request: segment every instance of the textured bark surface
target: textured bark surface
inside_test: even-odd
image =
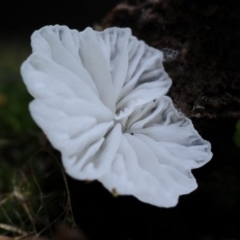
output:
[[[240,5],[238,1],[228,1],[220,2],[216,1],[162,0],[150,1],[138,1],[138,3],[127,3],[118,5],[106,16],[101,25],[102,28],[113,26],[129,27],[133,30],[133,34],[144,41],[148,44],[163,51],[168,55],[174,55],[165,62],[165,68],[173,80],[173,85],[169,94],[173,99],[176,106],[184,112],[187,116],[200,118],[203,117],[213,118],[224,117],[240,117],[240,73],[239,69],[240,55],[240,14],[239,16]]]
[[[173,100],[176,107],[191,119],[202,137],[212,143],[213,158],[206,166],[193,172],[200,187],[196,191],[186,196],[182,196],[177,207],[169,209],[159,208],[145,204],[129,196],[114,198],[97,182],[88,184],[70,179],[73,209],[77,222],[92,239],[130,240],[181,239],[189,240],[240,239],[238,223],[234,219],[239,216],[240,186],[239,162],[240,150],[233,142],[233,137],[236,123],[240,116],[240,72],[238,67],[240,60],[240,2],[231,0],[223,2],[211,0],[194,1],[190,0],[148,0],[143,1],[128,1],[115,7],[97,28],[102,29],[112,26],[130,27],[134,35],[143,40],[149,45],[164,51],[166,56],[165,68],[173,80],[173,85],[169,93]]]
[[[11,12],[5,5],[1,15],[0,44],[0,222],[15,226],[32,233],[32,224],[36,226],[38,232],[44,235],[48,232],[52,235],[53,227],[60,217],[67,224],[73,225],[70,200],[77,225],[86,233],[90,240],[233,240],[240,239],[239,223],[240,209],[240,172],[239,168],[240,150],[233,141],[236,123],[240,116],[240,68],[240,0],[221,1],[217,0],[124,0],[109,13],[97,28],[102,29],[110,26],[131,27],[134,35],[151,45],[164,51],[168,58],[164,65],[174,82],[169,95],[173,98],[174,104],[193,120],[194,125],[202,137],[212,143],[213,159],[203,167],[193,171],[199,186],[195,192],[179,198],[179,203],[175,208],[165,209],[143,203],[131,196],[112,196],[99,182],[79,181],[67,177],[71,199],[69,198],[67,186],[57,159],[61,159],[60,153],[53,150],[50,144],[32,120],[27,107],[30,99],[19,75],[20,64],[30,54],[29,37],[31,32],[45,25],[59,23],[81,30],[95,22],[119,0],[101,1],[97,0],[87,1],[82,0],[74,3],[53,1],[46,6],[42,1],[35,4],[22,1],[15,5],[14,1],[9,1]],[[81,232],[69,231],[64,227],[57,230],[55,239],[84,239]],[[25,206],[28,206],[33,217],[31,222]],[[28,37],[27,46],[22,39],[26,33]],[[20,239],[12,232],[8,232],[9,236]],[[6,234],[6,229],[0,229],[2,234]]]

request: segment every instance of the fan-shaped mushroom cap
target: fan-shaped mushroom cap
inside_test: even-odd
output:
[[[200,167],[211,159],[210,143],[202,139],[194,128],[191,120],[179,114],[174,107],[170,98],[165,95],[171,86],[171,80],[162,65],[163,53],[151,47],[133,37],[129,28],[109,28],[100,33],[89,28],[81,32],[70,30],[67,26],[46,26],[32,34],[32,44],[33,52],[21,67],[21,73],[28,90],[35,99],[30,104],[31,115],[47,136],[53,146],[61,152],[63,164],[68,174],[74,178],[79,179],[98,180],[110,191],[114,190],[119,194],[127,194],[135,196],[140,200],[157,206],[168,207],[177,205],[179,195],[186,194],[194,190],[197,186],[195,179],[191,173],[191,169]]]

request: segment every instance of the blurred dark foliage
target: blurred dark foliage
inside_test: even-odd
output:
[[[0,240],[6,240],[21,239],[29,240],[37,238],[39,240],[45,240],[47,239],[37,237],[43,235],[50,238],[58,234],[58,230],[54,231],[53,226],[60,221],[73,225],[74,220],[72,217],[69,196],[64,179],[65,179],[65,174],[60,162],[60,157],[58,152],[54,151],[44,135],[34,122],[31,117],[28,109],[28,105],[32,98],[28,93],[20,75],[20,66],[30,53],[29,39],[27,44],[20,38],[0,38]]]
[[[52,240],[50,239],[59,240],[87,240],[87,238],[78,227],[73,227],[68,225],[64,223],[60,223],[56,225],[54,230],[54,234],[52,238],[42,237],[37,236],[34,234],[30,233],[23,237],[9,237],[2,235],[0,235],[0,240],[19,240],[17,239],[26,240]]]

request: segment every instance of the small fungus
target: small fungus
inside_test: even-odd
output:
[[[130,29],[113,27],[100,32],[88,28],[81,32],[70,30],[67,26],[47,26],[33,33],[31,40],[33,52],[21,67],[21,74],[30,94],[35,98],[30,104],[30,111],[33,118],[47,136],[53,146],[61,152],[63,164],[67,173],[73,178],[81,180],[98,180],[111,192],[116,192],[120,195],[132,195],[144,202],[162,207],[171,207],[176,205],[180,195],[189,193],[198,187],[196,181],[190,170],[200,167],[209,161],[212,156],[210,143],[202,139],[194,128],[190,119],[178,113],[169,97],[165,96],[171,85],[171,81],[162,64],[163,58],[162,52],[147,45],[133,36]]]

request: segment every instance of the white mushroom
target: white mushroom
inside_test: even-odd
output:
[[[179,114],[174,107],[170,98],[165,95],[171,86],[171,80],[162,65],[163,55],[160,51],[148,46],[143,42],[132,36],[130,29],[114,27],[98,32],[88,28],[82,32],[70,30],[67,26],[46,26],[32,34],[32,44],[33,52],[21,67],[21,73],[28,90],[35,99],[30,104],[31,115],[47,136],[53,146],[61,152],[63,164],[67,173],[75,179],[99,180],[108,190],[123,194],[132,195],[144,202],[163,207],[171,207],[177,204],[179,195],[190,193],[197,187],[196,181],[191,173],[191,169],[200,167],[211,159],[210,143],[202,139],[194,128],[191,120]]]

